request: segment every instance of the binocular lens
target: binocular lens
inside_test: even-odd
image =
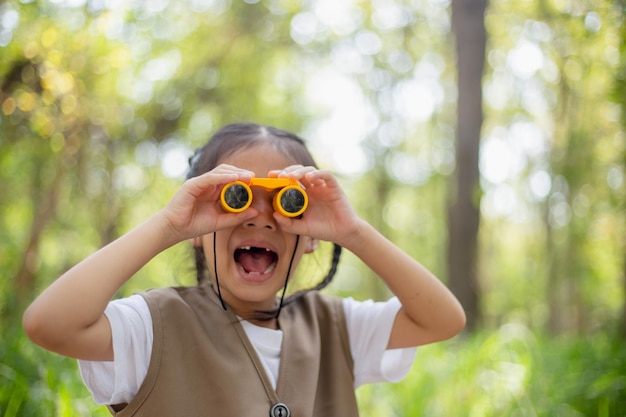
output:
[[[285,212],[290,213],[298,213],[304,208],[305,204],[305,198],[302,192],[295,188],[289,188],[284,191],[280,196],[280,205]]]
[[[223,200],[226,205],[232,209],[237,210],[243,209],[248,205],[250,198],[249,189],[240,184],[235,183],[227,187],[224,192],[223,196]]]
[[[257,186],[269,191],[279,188],[281,189],[273,197],[273,206],[274,210],[287,217],[298,217],[306,210],[308,203],[308,199],[305,191],[296,184],[289,184],[295,181],[280,179],[265,179],[261,178],[255,183],[253,180],[249,185],[240,181],[236,181],[227,185],[222,189],[220,197],[222,207],[229,212],[238,213],[247,209],[252,204],[253,194],[250,186]]]

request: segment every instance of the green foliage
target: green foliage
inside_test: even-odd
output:
[[[29,417],[52,416],[60,417],[111,416],[106,409],[96,405],[80,379],[76,361],[43,350],[32,344],[18,328],[15,327],[3,333],[4,340],[0,344],[0,417]]]
[[[0,3],[0,265],[4,278],[0,285],[0,416],[108,415],[102,407],[95,407],[77,377],[75,362],[37,349],[17,329],[25,303],[66,269],[161,208],[182,181],[180,163],[218,127],[230,121],[251,120],[291,129],[306,137],[321,166],[336,171],[360,214],[445,281],[446,215],[449,178],[454,169],[455,70],[447,2],[422,0],[309,2],[281,0],[86,2],[9,0]],[[483,92],[485,100],[481,173],[481,218],[479,262],[484,331],[467,339],[421,348],[415,368],[406,382],[363,388],[359,391],[364,415],[407,416],[625,416],[625,351],[601,333],[611,326],[625,302],[624,261],[625,217],[626,30],[623,1],[531,1],[491,0],[486,18],[489,40]],[[194,284],[190,249],[183,243],[156,258],[119,292],[123,295],[154,286]],[[389,293],[351,254],[345,252],[332,291],[344,296],[383,298]],[[315,281],[328,269],[328,247],[307,263],[301,272]],[[538,329],[595,336],[554,338],[538,336],[514,321]]]
[[[620,343],[602,334],[585,337],[568,337],[556,338],[537,335],[521,324],[509,324],[492,333],[483,332],[477,335],[419,348],[414,366],[406,379],[398,383],[367,385],[357,390],[361,416],[414,417],[423,416],[514,417],[580,417],[584,416],[621,417],[626,414],[626,352]],[[80,380],[76,362],[34,347],[18,329],[5,333],[9,342],[0,344],[0,416],[5,417],[81,417],[85,416],[104,417],[109,415],[105,408],[95,404]]]
[[[120,5],[6,1],[0,8],[5,23],[17,14],[19,20],[4,32],[0,70],[0,266],[9,278],[0,284],[0,304],[9,317],[15,315],[32,296],[68,267],[138,223],[163,206],[182,179],[185,158],[218,127],[233,120],[253,120],[292,129],[306,138],[321,165],[338,173],[360,214],[446,281],[448,180],[454,169],[454,59],[451,55],[448,10],[442,2],[393,2],[387,8],[376,2],[335,2],[341,13],[328,13],[319,4],[284,1],[235,2],[135,2]],[[487,325],[502,323],[514,316],[557,331],[595,328],[616,315],[624,301],[622,276],[624,223],[624,135],[617,121],[621,94],[608,94],[619,79],[621,14],[611,1],[592,7],[582,1],[568,7],[561,2],[522,3],[491,1],[486,19],[490,37],[484,87],[485,107],[483,149],[498,148],[503,153],[484,152],[481,159],[481,228],[478,265],[483,309]],[[190,280],[182,249],[169,254],[142,272],[136,287]],[[346,256],[347,269],[339,274],[366,276],[364,285],[347,285],[357,296],[378,298],[387,295],[379,282]],[[177,276],[162,276],[161,265],[170,265]],[[526,67],[524,57],[536,59]]]
[[[517,324],[503,325],[497,332],[478,334],[468,338],[419,348],[415,365],[406,380],[399,383],[361,387],[359,391],[362,414],[366,416],[464,416],[473,417],[526,416],[541,417],[624,416],[626,411],[626,353],[620,343],[602,335],[585,338],[569,337],[555,338],[536,335],[525,326]]]

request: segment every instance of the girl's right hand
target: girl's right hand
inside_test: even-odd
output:
[[[166,231],[173,240],[181,241],[201,236],[221,229],[238,225],[257,214],[255,209],[251,208],[240,213],[231,213],[223,210],[220,203],[220,194],[222,189],[226,184],[239,180],[245,182],[249,182],[254,174],[250,171],[244,170],[230,165],[222,164],[207,173],[191,178],[184,183],[160,213],[164,217],[167,227]]]

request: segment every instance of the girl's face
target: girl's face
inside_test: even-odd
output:
[[[249,317],[257,311],[270,310],[276,307],[276,293],[283,288],[296,241],[296,235],[283,232],[274,220],[272,201],[274,195],[278,190],[269,192],[252,186],[253,198],[251,206],[258,211],[258,215],[236,227],[217,231],[216,239],[217,271],[222,298],[241,317]],[[256,177],[266,177],[271,170],[282,169],[296,163],[270,146],[263,145],[254,146],[237,151],[219,162],[253,171]],[[292,271],[296,268],[303,253],[313,251],[314,245],[310,238],[301,236],[293,262]],[[213,234],[203,236],[203,247],[209,268],[213,270]]]

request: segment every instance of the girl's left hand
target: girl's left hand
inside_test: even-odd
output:
[[[357,234],[361,220],[350,203],[346,195],[335,177],[330,171],[317,169],[310,166],[294,165],[281,170],[271,171],[268,176],[294,179],[299,181],[304,187],[309,199],[309,206],[301,218],[289,218],[274,212],[274,218],[283,230],[292,233],[311,237],[317,239],[333,242],[346,247],[351,238]]]

